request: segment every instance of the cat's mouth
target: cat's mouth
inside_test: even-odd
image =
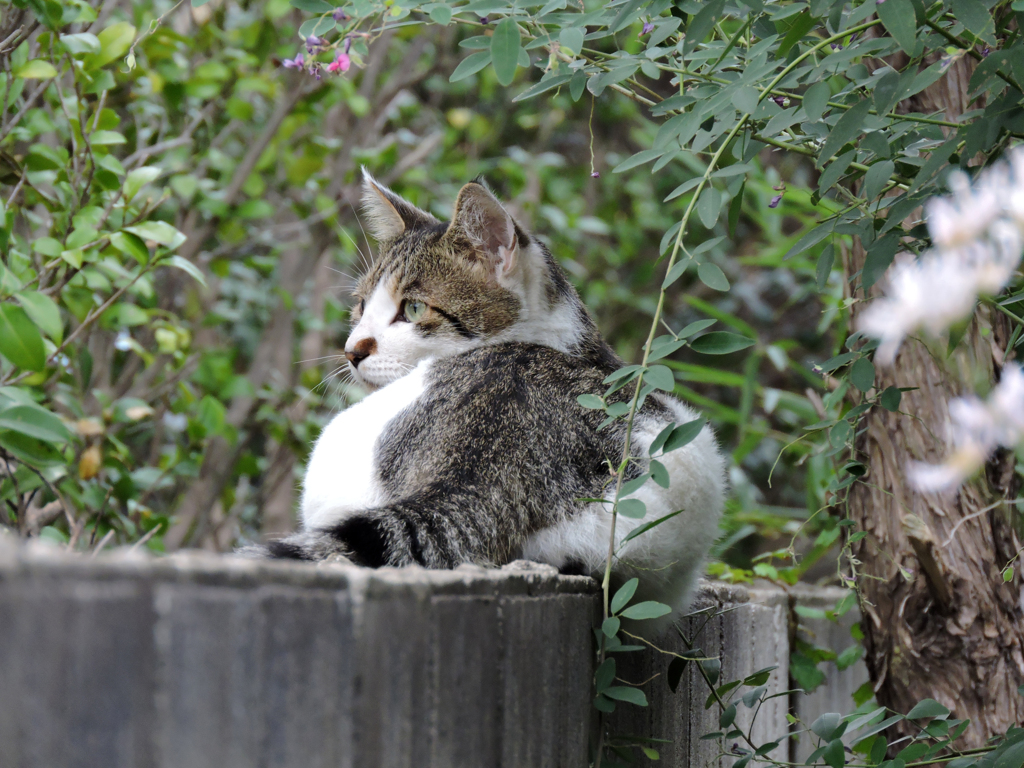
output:
[[[384,387],[401,378],[411,371],[414,366],[376,354],[361,361],[358,367],[350,363],[349,367],[357,381],[369,389],[373,390]]]

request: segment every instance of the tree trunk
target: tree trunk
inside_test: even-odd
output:
[[[947,360],[917,339],[906,340],[892,367],[876,371],[877,392],[889,386],[918,388],[903,395],[899,414],[875,407],[864,416],[856,448],[869,473],[850,490],[849,517],[869,535],[854,545],[868,666],[878,702],[904,714],[923,698],[933,698],[972,723],[958,744],[960,748],[976,747],[1024,720],[1024,699],[1016,690],[1024,681],[1021,569],[1009,583],[1003,582],[1000,572],[1021,546],[1013,524],[1015,512],[1005,501],[1015,492],[1013,455],[993,456],[984,475],[965,483],[954,496],[919,494],[908,486],[905,471],[908,461],[941,462],[946,452],[947,404],[951,398],[972,392],[979,376],[997,381],[1008,335],[1005,318],[982,307],[973,319],[957,351]],[[973,65],[965,57],[942,79],[916,97],[905,109],[927,113],[942,110],[953,121],[967,109],[966,88]],[[857,243],[845,260],[847,277],[864,266],[864,251]],[[865,303],[853,306],[854,321]]]

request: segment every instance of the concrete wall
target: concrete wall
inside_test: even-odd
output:
[[[593,632],[600,605],[596,584],[587,578],[558,576],[550,567],[518,563],[496,570],[465,566],[451,572],[258,562],[210,555],[182,554],[162,559],[120,553],[93,559],[65,555],[44,546],[13,547],[0,536],[0,767],[5,768],[201,768],[410,766],[418,768],[587,766],[587,740],[592,727]],[[702,708],[707,692],[691,665],[675,695],[663,681],[667,659],[654,651],[621,655],[620,678],[645,684],[650,708],[621,707],[611,722],[619,730],[673,741],[661,747],[661,766],[706,765],[716,761],[720,745],[695,738],[717,728],[717,711]],[[787,688],[787,599],[781,592],[705,585],[696,606],[727,611],[709,621],[695,639],[708,655],[722,654],[724,680],[776,664],[771,691]],[[786,733],[787,698],[781,697],[761,712],[757,733],[765,739]],[[665,647],[682,648],[678,635],[658,639]],[[694,633],[702,617],[686,619],[687,632]]]

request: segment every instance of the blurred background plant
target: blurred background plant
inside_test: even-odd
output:
[[[710,573],[721,580],[841,583],[874,623],[864,630],[874,689],[900,705],[902,678],[887,666],[921,656],[892,650],[909,639],[891,632],[909,599],[923,617],[961,616],[961,635],[989,637],[986,615],[956,613],[958,597],[980,605],[985,587],[953,588],[964,553],[930,571],[934,542],[981,525],[978,581],[991,579],[995,613],[1016,611],[1019,461],[1004,449],[950,506],[911,493],[903,478],[907,459],[939,460],[947,397],[990,386],[1022,344],[1019,278],[944,338],[946,360],[930,346],[907,340],[890,371],[877,370],[857,316],[900,249],[916,253],[931,245],[918,206],[942,190],[947,167],[988,163],[1021,136],[1023,54],[1016,3],[951,0],[930,4],[814,2],[556,2],[532,5],[299,0],[194,3],[61,0],[0,0],[3,108],[0,114],[0,523],[83,551],[132,542],[160,551],[189,546],[218,550],[293,527],[296,492],[309,446],[332,413],[361,395],[338,376],[348,319],[347,292],[373,252],[357,221],[360,164],[418,205],[446,218],[458,187],[482,173],[522,223],[549,243],[620,356],[639,363],[683,210],[682,259],[667,287],[662,323],[681,344],[666,359],[677,395],[703,408],[732,456],[730,499]],[[812,688],[831,652],[805,644],[791,666],[798,683]],[[998,658],[1010,659],[1016,635],[1007,630]],[[983,676],[1024,677],[990,662]],[[999,714],[984,733],[1006,730]]]

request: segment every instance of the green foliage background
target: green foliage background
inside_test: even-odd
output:
[[[360,395],[338,375],[348,318],[346,291],[373,253],[357,222],[361,164],[413,202],[446,218],[459,186],[482,173],[524,225],[549,242],[618,353],[637,366],[619,385],[643,378],[703,408],[732,456],[732,491],[711,573],[726,580],[842,578],[840,552],[864,532],[843,536],[843,495],[865,472],[853,448],[859,417],[871,408],[899,409],[899,390],[876,391],[873,346],[847,327],[849,305],[880,278],[898,250],[927,248],[927,230],[906,217],[939,191],[949,166],[988,163],[1023,135],[1021,2],[954,0],[896,2],[668,0],[539,3],[283,0],[185,3],[64,0],[0,0],[0,206],[0,524],[83,551],[132,542],[158,551],[191,545],[226,551],[241,541],[291,528],[296,489],[310,445],[332,412]],[[955,120],[913,111],[913,98],[967,56],[978,61],[967,85],[978,107]],[[804,688],[816,685],[829,651],[800,646],[790,668]],[[1023,293],[1010,293],[998,306],[1018,321],[1005,353],[1020,346]],[[864,271],[844,276],[841,262],[855,240],[868,251]],[[339,75],[325,69],[341,50],[353,66]],[[653,316],[664,331],[643,355]],[[841,736],[827,723],[814,733],[833,744]],[[843,765],[842,742],[822,759]]]
[[[459,185],[481,173],[558,255],[609,339],[626,360],[637,360],[661,274],[661,243],[676,214],[660,201],[704,169],[696,156],[667,166],[652,177],[647,166],[612,174],[612,169],[651,145],[659,127],[628,99],[574,100],[566,90],[515,104],[489,68],[453,83],[447,81],[472,39],[453,28],[403,27],[352,53],[367,70],[321,80],[278,66],[301,49],[297,29],[309,16],[281,2],[190,7],[141,3],[107,8],[101,20],[87,4],[61,3],[57,35],[38,22],[35,6],[20,12],[18,23],[33,30],[9,55],[3,137],[5,222],[1,304],[31,349],[20,354],[4,343],[1,403],[24,408],[32,427],[0,429],[0,439],[11,473],[0,486],[7,524],[87,548],[113,531],[113,541],[132,542],[149,533],[148,546],[159,549],[183,504],[193,515],[174,542],[229,548],[238,536],[257,537],[268,499],[301,477],[303,458],[324,421],[352,395],[334,373],[347,319],[346,290],[370,253],[357,221],[359,165],[364,165],[409,198],[446,218]],[[751,349],[717,359],[686,351],[669,359],[680,395],[706,409],[736,457],[727,545],[741,566],[768,541],[787,545],[798,524],[823,505],[830,467],[812,446],[786,452],[769,487],[767,475],[796,427],[817,421],[813,391],[824,391],[810,365],[831,355],[838,290],[820,297],[814,285],[815,249],[783,264],[783,255],[818,214],[806,190],[809,168],[766,153],[752,161],[733,238],[722,224],[692,226],[685,240],[732,285],[723,293],[687,273],[671,290],[665,319],[675,329],[705,319],[758,341]],[[69,514],[32,529],[30,514],[59,495]],[[209,478],[203,467],[227,451],[220,478]],[[779,208],[768,208],[783,177],[790,184]]]

